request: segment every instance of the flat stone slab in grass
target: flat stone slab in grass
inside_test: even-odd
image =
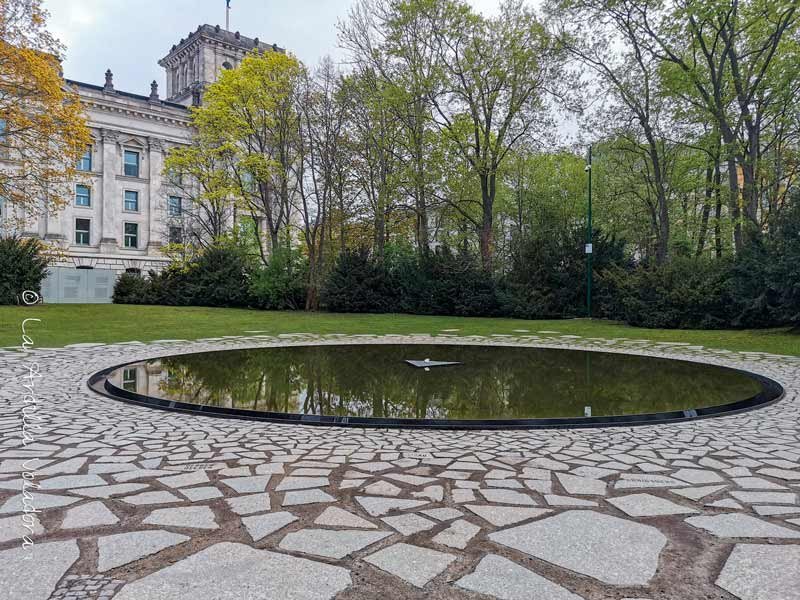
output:
[[[97,539],[98,551],[98,572],[105,572],[120,566],[133,562],[150,555],[155,554],[166,548],[179,544],[190,539],[188,536],[159,530],[117,534],[101,537]]]
[[[150,492],[144,492],[136,495],[120,498],[120,500],[126,503],[134,505],[142,505],[163,504],[181,502],[180,498],[167,491],[154,491]]]
[[[393,534],[392,533],[373,531],[308,529],[304,529],[286,535],[280,542],[279,547],[284,550],[293,551],[334,559],[340,559],[350,554],[375,543]]]
[[[800,546],[793,545],[736,544],[715,583],[741,600],[800,600]]]
[[[489,502],[505,504],[528,506],[537,506],[536,501],[530,496],[526,494],[512,490],[506,489],[479,489],[480,494]]]
[[[534,599],[551,600],[583,600],[583,598],[539,575],[507,559],[493,554],[489,554],[483,558],[473,572],[455,582],[457,586],[467,590],[502,600],[530,600]]]
[[[108,509],[101,501],[96,501],[72,508],[68,510],[60,529],[72,529],[93,527],[116,524],[119,520],[110,509]]]
[[[320,525],[338,527],[370,529],[376,529],[377,525],[347,511],[337,507],[327,507],[313,523]]]
[[[642,493],[607,499],[608,502],[627,514],[633,517],[651,517],[668,515],[691,514],[697,513],[697,510],[677,504],[665,499],[650,494]]]
[[[188,528],[206,529],[210,530],[219,528],[212,510],[207,506],[189,506],[187,507],[159,509],[152,512],[148,517],[143,520],[143,524]]]
[[[252,548],[242,544],[225,542],[217,544],[152,574],[127,585],[115,596],[113,600],[154,600],[170,598],[190,598],[194,600],[234,600],[255,599],[330,600],[352,583],[349,573],[345,568],[328,565],[310,560]]]
[[[480,505],[466,504],[466,508],[493,525],[501,527],[517,523],[529,519],[537,517],[553,511],[547,509],[520,507],[488,506]]]
[[[429,503],[425,501],[393,498],[387,497],[358,496],[354,499],[372,516],[381,516],[395,510],[402,510],[419,507]]]
[[[695,527],[703,529],[718,537],[767,538],[800,539],[800,531],[790,529],[764,521],[750,515],[734,513],[709,516],[700,516],[688,518],[686,522]]]
[[[613,585],[646,585],[656,572],[660,554],[666,543],[666,537],[655,527],[591,511],[578,510],[566,512],[531,523],[493,533],[489,537],[492,541],[573,571]]]
[[[415,586],[421,588],[428,582],[446,569],[457,558],[453,555],[409,544],[398,543],[366,557],[364,560],[380,569],[398,577]]]
[[[268,493],[255,494],[226,499],[225,501],[233,512],[239,515],[247,515],[256,513],[269,511],[271,508],[270,498]]]
[[[0,597],[16,600],[48,600],[55,589],[58,582],[79,557],[79,549],[76,540],[47,543],[37,543],[27,548],[17,547],[0,552]]]
[[[265,537],[281,529],[291,523],[299,519],[291,513],[287,512],[278,512],[261,515],[246,517],[241,519],[243,524],[247,530],[254,542],[258,542]]]
[[[325,503],[334,502],[335,498],[323,491],[315,488],[315,489],[289,491],[284,494],[283,507],[290,506],[320,503]]]
[[[606,482],[598,479],[577,476],[564,473],[556,473],[557,478],[568,494],[581,495],[605,495],[607,486]]]

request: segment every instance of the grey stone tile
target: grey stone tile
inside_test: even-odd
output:
[[[718,586],[742,600],[800,600],[800,545],[790,545],[737,544],[731,553],[716,582]]]
[[[502,600],[531,600],[535,599],[550,600],[585,600],[581,597],[541,576],[505,558],[490,553],[482,559],[472,573],[456,581],[455,585],[467,590]]]
[[[239,515],[247,515],[262,512],[269,511],[271,508],[270,498],[268,493],[260,493],[225,499],[225,501],[233,512]]]
[[[266,514],[244,517],[241,519],[243,524],[254,542],[257,542],[269,535],[298,520],[296,516],[289,512],[278,512]]]
[[[429,530],[436,526],[436,522],[430,520],[416,514],[403,514],[395,516],[385,517],[380,519],[405,536],[409,536],[420,531]]]
[[[69,509],[60,528],[65,529],[87,528],[117,524],[119,520],[112,511],[98,500]]]
[[[191,539],[187,536],[160,530],[152,530],[117,534],[101,537],[97,539],[98,551],[98,571],[102,573],[157,553],[164,549],[184,542]]]
[[[325,503],[334,502],[335,498],[323,491],[318,489],[309,489],[307,490],[298,490],[286,492],[284,496],[283,503],[283,507],[290,506],[319,503]]]
[[[271,476],[268,474],[266,475],[261,475],[245,477],[241,477],[222,479],[221,482],[235,491],[242,494],[261,492],[265,491]]]
[[[376,529],[377,525],[347,511],[337,507],[332,506],[327,508],[314,520],[314,524],[327,526],[353,528],[372,529]]]
[[[790,529],[764,521],[750,515],[734,513],[709,516],[699,516],[687,518],[686,522],[693,526],[710,532],[717,537],[766,538],[800,539],[800,531]]]
[[[292,551],[334,559],[341,559],[348,555],[367,547],[393,534],[387,532],[373,531],[342,530],[303,529],[287,534],[281,541],[278,547],[284,550]]]
[[[169,598],[190,598],[194,600],[242,600],[246,598],[313,600],[330,600],[351,584],[351,577],[346,569],[309,560],[267,551],[254,549],[242,544],[228,543],[219,543],[167,567],[127,585],[115,596],[113,600],[153,600]]]
[[[36,543],[28,548],[16,547],[8,550],[0,551],[0,595],[7,594],[8,600],[48,600],[55,589],[58,582],[79,557],[79,548],[75,540],[46,543]]]
[[[190,528],[194,528],[211,530],[219,528],[212,510],[207,506],[188,506],[184,507],[158,509],[154,511],[147,517],[143,520],[143,524],[150,525],[158,525],[170,527]]]
[[[516,505],[529,506],[536,506],[537,504],[533,498],[527,494],[513,490],[497,489],[482,489],[478,492],[484,497],[487,502]]]
[[[405,510],[426,505],[429,502],[417,500],[403,499],[384,497],[362,496],[356,496],[355,499],[372,517],[379,517],[395,510]]]
[[[544,515],[553,512],[548,509],[520,507],[490,506],[467,504],[465,507],[480,517],[492,524],[498,527],[502,527]]]
[[[380,569],[398,577],[416,587],[421,588],[432,579],[445,570],[457,558],[453,555],[409,544],[397,543],[364,558],[364,560]]]
[[[481,528],[463,519],[455,521],[447,528],[432,538],[433,543],[445,545],[454,548],[465,549],[468,543],[480,532]]]
[[[632,517],[652,517],[656,516],[690,514],[697,513],[697,510],[677,504],[665,499],[649,494],[644,493],[640,494],[634,494],[613,498],[609,498],[608,502]]]
[[[613,585],[646,585],[656,572],[661,551],[666,544],[666,538],[657,528],[631,521],[591,511],[568,511],[555,516],[490,534],[489,538],[493,541],[562,567]]]

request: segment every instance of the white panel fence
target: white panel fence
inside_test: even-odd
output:
[[[111,303],[114,285],[120,272],[106,269],[80,269],[65,267],[51,267],[42,285],[42,296],[45,303]]]

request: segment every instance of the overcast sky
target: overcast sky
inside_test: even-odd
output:
[[[225,25],[225,0],[45,0],[44,4],[51,14],[50,29],[68,47],[64,70],[66,78],[102,85],[105,69],[112,68],[116,89],[143,94],[149,94],[149,84],[154,78],[164,90],[164,73],[157,63],[178,41],[202,24]],[[231,30],[289,49],[307,64],[316,64],[325,53],[337,57],[336,23],[346,17],[353,0],[231,0]],[[469,0],[478,10],[488,15],[496,11],[500,0]]]

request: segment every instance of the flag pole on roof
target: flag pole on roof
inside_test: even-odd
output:
[[[226,0],[226,30],[229,31],[230,29],[230,6],[231,0]]]

